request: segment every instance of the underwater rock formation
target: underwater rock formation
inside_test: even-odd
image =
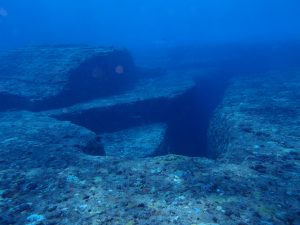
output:
[[[160,150],[161,155],[166,152],[192,156],[205,156],[205,144],[201,145],[206,138],[206,123],[208,123],[209,110],[214,110],[211,106],[214,100],[207,104],[206,97],[200,96],[202,93],[206,96],[211,93],[217,93],[212,86],[206,83],[199,85],[196,80],[201,77],[205,77],[209,74],[207,70],[198,70],[196,71],[170,71],[163,75],[144,78],[141,77],[134,88],[125,92],[122,94],[93,100],[58,109],[41,112],[46,115],[62,120],[70,121],[93,131],[98,134],[102,134],[116,132],[135,127],[159,123],[163,123],[167,125],[165,136],[166,142]],[[204,89],[200,91],[197,89]]]
[[[24,109],[37,110],[64,106],[101,96],[108,96],[120,92],[125,89],[132,87],[136,79],[136,75],[135,66],[129,53],[123,49],[97,47],[77,46],[40,46],[38,47],[30,47],[7,52],[0,55],[0,98],[2,103],[0,109],[19,108]]]
[[[29,112],[8,112],[0,114],[0,224],[27,224],[33,222],[49,224],[186,224],[299,224],[299,175],[300,171],[299,136],[300,113],[299,100],[300,77],[298,71],[289,73],[285,72],[272,73],[254,77],[234,77],[222,102],[217,109],[211,121],[208,137],[211,151],[218,156],[215,160],[199,157],[187,157],[176,155],[131,159],[115,156],[97,156],[82,153],[83,149],[90,149],[90,153],[95,153],[94,143],[103,143],[105,148],[117,149],[108,154],[118,154],[118,144],[113,141],[118,139],[126,146],[131,144],[132,131],[138,137],[149,130],[145,128],[153,125],[154,121],[146,126],[110,131],[101,131],[102,141],[93,132],[72,123],[51,118],[49,116],[69,116],[60,119],[70,119],[73,111],[78,118],[77,112],[97,108],[114,106],[113,100],[101,99],[63,109],[35,113]],[[121,107],[138,103],[138,99],[118,95],[116,102],[126,102]],[[178,95],[174,94],[175,98],[165,98],[172,102],[178,101]],[[103,149],[100,145],[99,151],[103,154]]]
[[[0,112],[0,224],[176,224],[300,224],[299,190],[300,158],[300,115],[299,100],[300,78],[299,69],[256,74],[250,76],[232,77],[229,86],[218,77],[206,77],[209,73],[200,69],[186,70],[172,70],[158,76],[149,74],[133,82],[135,86],[126,90],[106,93],[110,96],[93,96],[93,99],[77,99],[72,106],[67,102],[55,109],[48,109],[37,112],[21,111],[12,111]],[[9,100],[12,107],[26,108],[26,100],[37,107],[36,99],[30,93],[32,82],[23,83],[26,87],[15,92],[28,94],[19,99],[8,93],[8,79],[1,79],[7,91],[0,98],[2,109],[4,109],[2,99]],[[206,143],[206,137],[208,145],[207,155],[203,154],[200,142]],[[62,96],[49,87],[50,91],[42,94],[46,100],[51,92]],[[221,102],[211,116],[211,111],[220,100]],[[214,159],[203,157],[186,157],[181,155],[214,157]],[[9,81],[16,88],[17,79]],[[222,95],[227,87],[223,101]],[[42,93],[41,89],[33,93]],[[190,154],[195,150],[197,155]]]
[[[44,115],[71,122],[84,127],[100,135],[124,130],[148,124],[166,123],[166,131],[163,139],[167,141],[160,150],[160,155],[166,152],[194,156],[205,155],[205,145],[201,146],[205,138],[205,129],[199,128],[208,121],[200,115],[201,104],[207,105],[198,95],[197,89],[202,89],[205,93],[204,85],[199,87],[196,80],[200,77],[207,76],[209,69],[185,70],[174,70],[168,71],[156,69],[136,69],[132,59],[127,51],[111,48],[96,48],[80,46],[59,46],[53,47],[41,46],[11,51],[2,55],[2,61],[0,65],[0,97],[1,103],[0,110],[15,109],[25,109],[39,112]],[[186,135],[189,133],[197,133],[200,135]],[[182,120],[183,117],[189,117],[188,121]],[[153,153],[157,149],[152,149]],[[143,146],[140,146],[142,152]]]

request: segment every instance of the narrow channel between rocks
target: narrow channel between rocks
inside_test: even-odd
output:
[[[110,133],[118,132],[127,129],[161,123],[166,125],[163,141],[151,155],[152,156],[156,155],[175,154],[196,157],[211,157],[207,145],[207,133],[211,116],[214,110],[221,101],[228,83],[228,77],[220,75],[205,76],[196,78],[194,86],[182,94],[173,98],[161,97],[138,101],[128,104],[117,104],[111,107],[92,108],[80,111],[80,113],[66,113],[54,116],[60,120],[66,120],[86,128],[95,132],[100,136]]]

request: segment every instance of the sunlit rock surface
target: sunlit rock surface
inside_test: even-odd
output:
[[[67,105],[101,96],[107,96],[119,92],[132,86],[135,80],[135,67],[132,59],[129,53],[123,49],[97,47],[77,46],[40,46],[38,47],[31,47],[5,52],[0,55],[0,98],[2,102],[1,109],[12,108],[22,108],[31,109],[52,108]]]

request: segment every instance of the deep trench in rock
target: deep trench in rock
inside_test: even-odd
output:
[[[196,87],[184,95],[175,100],[172,111],[177,113],[170,114],[168,120],[168,128],[167,135],[169,146],[171,153],[188,156],[212,157],[208,150],[207,141],[207,134],[211,117],[215,109],[221,101],[227,86],[228,80],[224,77],[210,76],[212,77],[203,77],[198,79]]]
[[[116,105],[112,107],[86,110],[76,114],[66,114],[56,117],[61,120],[67,120],[91,130],[100,135],[104,133],[118,131],[133,127],[145,125],[153,123],[165,123],[167,126],[166,135],[163,147],[156,155],[163,155],[168,153],[196,157],[211,157],[207,147],[207,134],[210,118],[214,110],[221,101],[229,79],[225,76],[214,76],[199,77],[196,82],[197,85],[183,94],[171,99],[167,98],[157,98],[129,104]]]

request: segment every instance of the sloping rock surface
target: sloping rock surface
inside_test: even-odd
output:
[[[127,50],[111,48],[97,48],[82,46],[40,46],[38,47],[30,47],[7,52],[0,55],[0,97],[7,102],[7,108],[12,107],[20,107],[32,109],[47,108],[51,108],[69,104],[101,96],[106,96],[120,91],[125,87],[132,85],[134,82],[135,67],[132,59]],[[9,99],[14,99],[18,104],[14,105],[10,105]],[[4,108],[4,103],[1,108]]]

